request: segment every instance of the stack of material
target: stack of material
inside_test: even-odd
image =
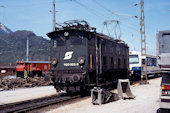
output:
[[[29,78],[25,79],[21,78],[4,79],[1,78],[0,81],[0,90],[7,90],[19,88],[30,87],[45,86],[49,85],[50,83],[50,81],[45,81],[43,77],[36,77],[34,78]]]

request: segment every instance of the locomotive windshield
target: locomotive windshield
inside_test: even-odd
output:
[[[81,45],[82,43],[82,39],[80,37],[74,36],[70,36],[70,44],[73,45]]]
[[[131,64],[135,64],[139,63],[139,60],[138,55],[129,55],[129,63]]]
[[[64,38],[60,37],[58,37],[58,39],[57,37],[55,41],[54,39],[54,46],[65,46],[65,42]]]
[[[71,45],[69,46],[76,45],[85,45],[86,43],[86,42],[83,37],[77,36],[72,36],[68,37],[59,37],[55,38],[53,42],[53,46],[55,47],[59,46],[58,47],[62,46],[66,46],[67,44],[67,46]]]

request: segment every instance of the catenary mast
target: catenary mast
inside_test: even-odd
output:
[[[140,27],[141,37],[141,55],[142,57],[146,57],[146,43],[145,28],[145,23],[144,8],[144,4],[143,0],[141,0],[140,5],[141,3],[141,14],[140,23],[141,29]],[[146,79],[146,83],[148,78],[147,77],[147,58],[145,58],[145,61],[142,61],[141,68],[141,79],[142,81],[144,77]]]

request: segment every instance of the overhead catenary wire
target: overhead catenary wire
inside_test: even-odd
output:
[[[119,10],[115,11],[114,12],[109,9],[105,7],[95,0],[94,1],[94,2],[105,10],[111,14],[113,14],[117,16],[119,17],[117,18],[121,18],[121,21],[123,17],[125,20],[130,19],[127,17],[134,18],[139,18],[137,16],[133,16],[128,14],[121,14],[116,12],[126,10],[128,9],[136,6],[140,4],[141,3],[131,5],[131,6],[123,8]],[[130,26],[130,29],[135,29],[135,31],[139,31],[139,29],[136,29],[134,26],[140,26],[138,24],[133,26],[128,22],[129,25],[125,24],[123,25],[128,26]],[[114,29],[115,34],[116,36],[116,30],[114,27],[112,30]],[[120,28],[120,26],[119,24],[119,30]],[[121,34],[121,30],[120,30],[120,34]],[[116,24],[115,28],[117,26]],[[131,20],[130,22],[132,23]]]
[[[101,18],[106,18],[107,16],[100,13],[99,15],[99,12],[94,9],[91,8],[76,0],[70,0],[72,1],[86,9],[88,12],[92,13],[98,17]],[[108,16],[108,18],[109,18],[109,17]]]
[[[101,12],[94,10],[96,9],[91,8],[83,3],[79,2],[81,1],[73,0],[69,0],[74,2],[75,2],[75,3],[84,8],[89,12],[93,14],[101,19],[107,18],[108,20],[108,16],[103,15]],[[137,16],[134,16],[126,14],[121,14],[114,12],[107,8],[102,5],[95,0],[93,1],[97,2],[97,4],[111,14],[113,14],[117,16],[118,16],[118,18],[124,19],[126,20],[130,18],[128,17],[137,18]],[[132,26],[134,25],[131,24],[127,24],[129,23],[128,21],[126,25],[126,23],[124,23],[124,26],[129,26],[128,28],[132,29],[129,31],[135,32],[140,30],[138,29],[136,29],[134,26],[139,26],[137,25]],[[131,7],[136,6],[138,5],[136,4],[133,5],[125,8],[119,9],[123,11],[123,9],[133,8]],[[106,28],[107,31],[110,36],[112,34],[109,34],[109,30],[110,29]],[[124,31],[128,31],[123,27],[121,27],[121,29],[124,29]],[[115,27],[114,29],[114,33],[116,31]],[[117,28],[118,26],[120,30],[120,26],[121,25],[117,26]],[[130,22],[134,24],[134,23],[129,20]],[[104,29],[104,26],[101,28]],[[120,33],[122,33],[121,30],[120,31]],[[135,33],[134,34],[135,36]]]
[[[139,17],[127,14],[122,14],[116,13],[119,11],[114,11],[114,12],[105,7],[95,0],[94,1],[95,3],[110,13],[116,15],[122,16],[126,16],[134,18],[138,18]],[[121,9],[122,11],[124,9],[125,10],[133,7],[139,5],[139,3],[137,4],[135,4],[131,6]]]
[[[29,6],[33,7],[34,6],[39,7],[40,5],[40,3],[39,2],[35,3],[28,4],[30,3],[28,2],[27,4],[23,4],[13,5],[6,5],[6,7],[31,7]],[[41,4],[51,4],[53,2],[49,1],[41,1]]]
[[[79,5],[83,7],[91,13],[92,13],[101,18],[102,16],[102,18],[106,18],[106,16],[104,16],[101,14],[100,14],[95,10],[91,8],[90,8],[82,3],[78,2],[80,1],[74,0],[70,0],[73,1]],[[99,4],[97,5],[101,5],[99,6],[103,8],[112,14],[114,13],[110,10],[106,8],[95,0],[93,0],[97,3]],[[124,14],[118,14],[116,13],[114,14],[121,18],[124,18],[119,16],[133,17],[135,17],[130,15]],[[135,6],[136,6],[136,5],[135,4]],[[97,15],[97,13],[98,13],[98,14]],[[136,26],[136,25],[135,24],[135,26]],[[102,27],[102,29],[103,29],[103,28]]]
[[[141,3],[138,3],[134,4],[130,6],[123,8],[119,10],[113,12],[118,12],[126,10],[136,6],[140,4]]]

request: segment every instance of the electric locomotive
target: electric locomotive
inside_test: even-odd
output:
[[[120,40],[115,40],[108,36],[103,34],[97,33],[95,28],[90,27],[86,21],[72,20],[74,21],[68,21],[63,23],[60,28],[56,28],[56,30],[46,34],[51,40],[51,68],[52,74],[51,76],[53,84],[57,91],[64,90],[68,91],[68,92],[73,90],[80,91],[85,89],[89,89],[95,86],[103,87],[107,87],[112,85],[117,82],[118,79],[124,78],[128,78],[129,55],[129,49],[128,45],[124,42]]]

